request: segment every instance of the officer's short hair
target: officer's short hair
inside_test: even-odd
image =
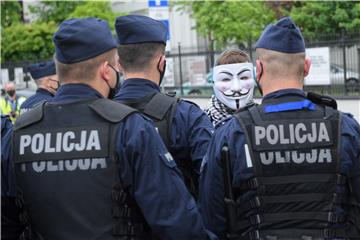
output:
[[[115,54],[116,56],[116,50],[115,48],[111,50],[104,53],[93,58],[88,59],[84,61],[69,64],[65,64],[60,62],[55,59],[57,75],[60,83],[68,79],[75,80],[87,80],[91,81],[95,76],[99,66],[106,61],[107,61],[114,66],[116,63]]]
[[[266,67],[264,67],[264,71],[265,71],[273,76],[299,76],[303,80],[304,67],[305,61],[305,52],[293,53],[286,53],[260,48],[256,49],[257,58],[266,63]]]
[[[141,43],[133,44],[119,45],[118,48],[119,62],[126,73],[127,72],[143,72],[148,70],[150,66],[151,62],[156,55],[165,55],[165,45],[162,43],[158,43],[152,42],[150,43]]]
[[[237,49],[228,49],[230,50],[226,50],[220,54],[215,63],[215,66],[227,64],[231,64],[240,63],[250,62],[250,58],[248,54],[245,52],[241,50]]]

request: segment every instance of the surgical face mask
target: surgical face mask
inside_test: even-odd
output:
[[[235,64],[227,64],[223,65],[215,66],[213,70],[213,80],[214,84],[213,87],[215,95],[221,102],[231,109],[236,110],[243,107],[247,104],[252,101],[253,97],[253,93],[255,81],[254,82],[253,63],[237,63]]]
[[[14,96],[16,91],[14,90],[8,90],[7,93],[10,97],[13,97]]]

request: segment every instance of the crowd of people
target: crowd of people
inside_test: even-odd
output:
[[[30,65],[29,70],[38,87],[35,95],[27,99],[16,96],[14,83],[5,85],[7,96],[1,100],[1,153],[2,239],[258,239],[360,239],[360,126],[350,114],[340,112],[320,96],[314,100],[303,90],[304,78],[310,72],[311,60],[306,57],[304,40],[300,30],[289,16],[265,27],[256,44],[256,73],[247,52],[237,49],[226,50],[219,56],[213,69],[213,82],[214,94],[207,109],[203,111],[194,103],[159,92],[166,68],[165,48],[168,30],[161,22],[145,16],[129,15],[115,18],[116,40],[112,35],[109,23],[99,18],[75,18],[62,21],[52,38],[55,48],[54,60]],[[262,104],[255,104],[252,97],[256,83],[263,96]],[[125,78],[120,85],[120,74]]]

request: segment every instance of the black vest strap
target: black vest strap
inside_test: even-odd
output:
[[[43,112],[44,106],[46,103],[46,101],[43,101],[43,102],[34,108],[32,110],[20,115],[17,119],[14,126],[14,130],[17,130],[23,128],[40,121],[43,117]]]
[[[88,106],[93,109],[95,112],[105,119],[113,123],[116,123],[121,121],[125,118],[132,113],[137,112],[137,110],[129,107],[125,105],[105,98],[102,98],[95,101]]]
[[[150,101],[145,107],[143,112],[146,114],[155,118],[158,120],[162,120],[165,116],[168,111],[173,105],[177,103],[177,98],[172,97],[159,93],[153,96]]]

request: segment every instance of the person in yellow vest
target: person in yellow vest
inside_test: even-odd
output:
[[[5,85],[6,96],[1,98],[0,103],[1,114],[8,115],[9,115],[12,122],[14,123],[20,111],[20,107],[22,104],[26,99],[25,97],[16,95],[16,86],[14,82],[10,82]]]

